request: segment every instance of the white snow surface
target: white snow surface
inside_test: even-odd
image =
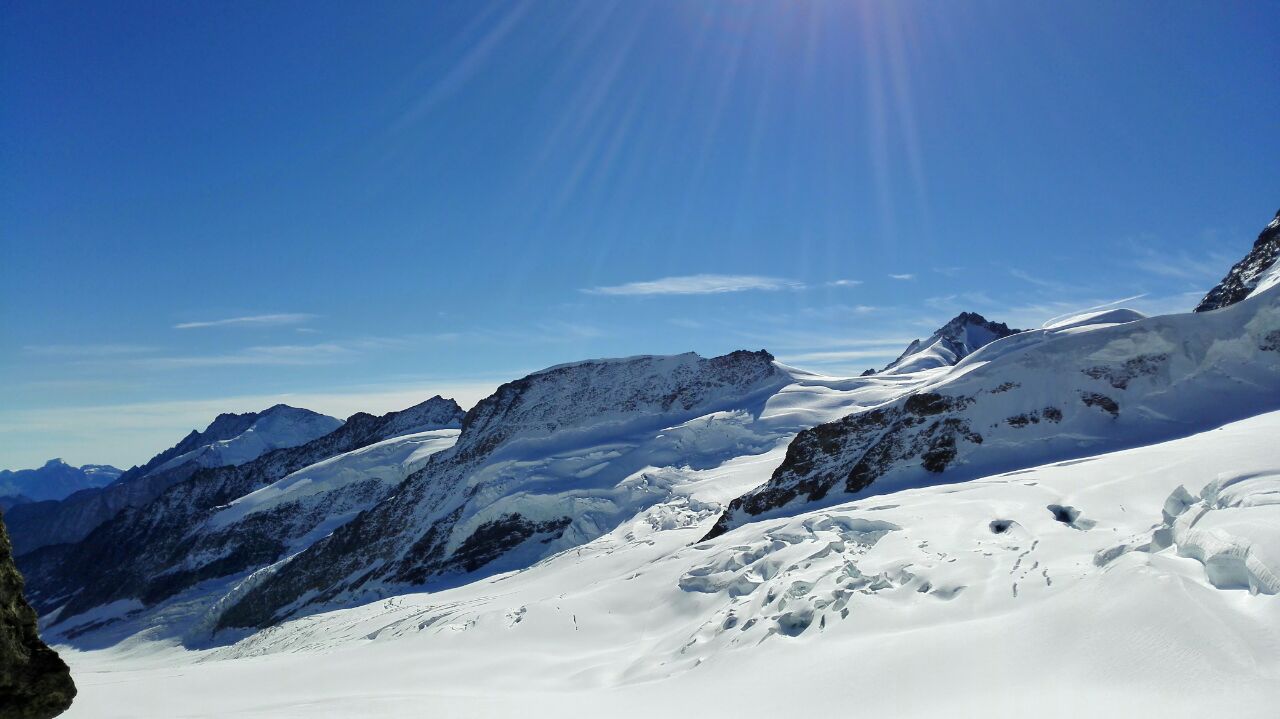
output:
[[[291,621],[218,649],[194,651],[140,638],[98,652],[63,651],[81,691],[67,717],[283,717],[416,716],[635,717],[695,712],[712,717],[850,713],[898,716],[1272,716],[1280,699],[1280,600],[1228,570],[1214,574],[1213,557],[1226,552],[1274,578],[1280,556],[1280,456],[1273,446],[1280,422],[1279,411],[1159,444],[951,484],[900,491],[779,520],[750,524],[706,543],[691,545],[715,518],[701,507],[765,480],[783,448],[682,474],[678,492],[607,534],[525,569],[436,593],[410,594]]]
[[[234,523],[253,513],[272,509],[288,503],[319,499],[352,483],[376,480],[390,488],[422,466],[431,455],[452,446],[460,433],[455,428],[420,432],[393,438],[327,459],[292,473],[274,483],[233,501],[209,520],[209,526],[220,528]]]

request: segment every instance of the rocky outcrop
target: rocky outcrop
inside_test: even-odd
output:
[[[259,534],[247,534],[216,552],[196,554],[203,546],[202,526],[216,509],[316,462],[410,432],[458,426],[464,413],[454,400],[435,397],[414,407],[378,417],[364,413],[353,415],[335,431],[299,446],[271,451],[243,465],[201,469],[142,507],[128,508],[73,545],[51,545],[19,557],[19,564],[30,581],[32,603],[43,613],[63,605],[60,619],[70,618],[93,607],[121,599],[139,599],[146,605],[157,603],[203,580],[239,573],[277,559],[281,545],[275,541],[260,541]]]
[[[0,520],[0,716],[9,719],[42,719],[59,715],[69,707],[77,692],[67,665],[38,637],[36,615],[23,596],[24,582],[13,562],[10,544],[4,523]]]
[[[1221,282],[1210,291],[1195,308],[1195,313],[1219,309],[1239,302],[1254,293],[1259,287],[1280,283],[1280,266],[1276,265],[1280,257],[1280,210],[1258,236],[1250,252],[1228,272]]]
[[[422,585],[442,576],[527,566],[566,544],[590,541],[632,514],[623,489],[618,489],[606,464],[625,463],[628,450],[642,437],[718,410],[745,408],[792,382],[767,353],[739,351],[707,360],[694,354],[589,361],[554,367],[505,384],[466,414],[456,446],[432,457],[425,467],[409,477],[390,498],[297,555],[261,581],[225,611],[219,622],[222,627],[266,626],[305,607],[356,596],[370,588]],[[582,447],[599,448],[583,472],[564,477],[546,463],[574,462]]]

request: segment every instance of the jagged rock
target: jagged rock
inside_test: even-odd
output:
[[[1280,210],[1258,236],[1251,251],[1229,271],[1222,281],[1203,298],[1194,311],[1201,312],[1219,309],[1239,302],[1259,290],[1280,283],[1280,267],[1276,264],[1280,256]]]
[[[13,562],[10,544],[4,523],[0,519],[0,717],[7,719],[41,719],[57,716],[69,708],[77,691],[67,666],[38,636],[36,615],[23,596],[24,582]]]

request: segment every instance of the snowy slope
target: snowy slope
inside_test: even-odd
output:
[[[73,543],[84,539],[96,528],[126,508],[143,506],[159,497],[162,492],[203,468],[243,464],[270,450],[300,445],[331,432],[342,424],[340,420],[304,409],[277,405],[259,413],[219,414],[202,433],[193,430],[177,444],[154,457],[144,465],[130,469],[99,488],[79,492],[60,501],[25,505],[6,515],[16,554],[20,555],[51,545]]]
[[[210,519],[210,526],[227,527],[257,513],[278,511],[281,507],[306,503],[324,505],[331,492],[344,490],[357,483],[375,482],[387,491],[424,464],[427,457],[452,445],[456,440],[458,430],[446,429],[420,432],[385,440],[320,462],[292,473],[274,483],[234,500]]]
[[[647,717],[696,711],[710,717],[860,714],[894,716],[1054,716],[1269,717],[1280,699],[1280,604],[1275,597],[1216,580],[1202,547],[1233,545],[1245,562],[1275,575],[1280,552],[1274,488],[1280,465],[1272,440],[1280,431],[1280,413],[1270,413],[1169,442],[950,484],[904,490],[738,529],[704,544],[691,544],[714,520],[696,507],[715,500],[721,482],[742,488],[769,476],[770,455],[685,474],[681,492],[594,540],[528,568],[441,592],[405,595],[285,623],[214,651],[185,651],[154,642],[127,643],[102,652],[64,651],[82,692],[68,717],[413,717],[418,716]],[[1165,547],[1153,539],[1168,523],[1171,508],[1174,523],[1200,517]]]
[[[1213,313],[1170,315],[1114,324],[1103,322],[1087,328],[1074,323],[1010,336],[983,347],[937,380],[891,403],[801,432],[768,483],[735,501],[713,531],[719,533],[746,523],[840,501],[858,494],[959,480],[1043,462],[1064,459],[1176,437],[1261,412],[1280,408],[1280,289],[1273,289]]]

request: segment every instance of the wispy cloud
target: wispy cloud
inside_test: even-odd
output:
[[[848,350],[822,351],[785,355],[781,358],[784,363],[804,363],[817,364],[840,363],[858,360],[886,358],[893,359],[900,355],[903,349],[903,345],[895,345],[876,348]]]
[[[297,366],[330,364],[348,359],[357,352],[352,347],[334,343],[306,345],[282,345],[249,347],[235,352],[207,355],[148,357],[131,360],[128,364],[147,369],[175,369],[232,366]]]
[[[131,355],[140,354],[155,351],[153,347],[139,345],[121,344],[60,344],[58,345],[30,345],[22,347],[24,352],[31,355],[50,357],[97,357]]]
[[[1199,282],[1209,282],[1224,276],[1232,261],[1228,256],[1220,254],[1212,254],[1201,257],[1195,257],[1185,253],[1145,251],[1143,256],[1133,261],[1133,266],[1147,273],[1161,277]]]
[[[179,330],[217,327],[261,327],[300,324],[316,318],[316,315],[304,313],[278,313],[235,317],[204,321],[195,321],[176,324],[172,327]]]
[[[754,275],[697,274],[699,275],[675,276],[648,281],[627,283],[622,285],[587,288],[581,291],[590,294],[620,296],[676,295],[692,295],[715,294],[749,291],[771,291],[804,289],[803,283],[788,279]]]
[[[903,281],[908,281],[916,279],[916,274],[907,273],[901,274],[890,274],[888,275],[891,279]]]
[[[825,285],[832,287],[851,287],[863,284],[862,280],[846,279],[840,279],[829,282]]]

